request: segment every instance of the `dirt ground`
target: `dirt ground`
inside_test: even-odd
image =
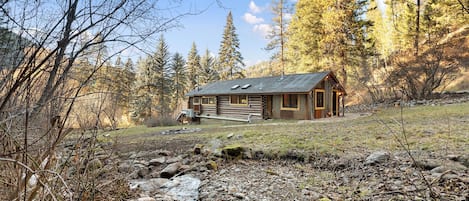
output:
[[[198,169],[189,173],[198,176],[202,181],[199,191],[200,200],[469,200],[469,160],[468,149],[469,113],[460,110],[467,110],[466,105],[456,106],[454,114],[445,109],[446,115],[432,115],[443,113],[430,107],[419,109],[410,108],[407,116],[409,135],[409,150],[398,144],[397,136],[379,130],[388,130],[374,125],[376,119],[389,122],[395,122],[396,114],[388,120],[381,116],[376,117],[371,113],[347,113],[346,117],[324,119],[309,121],[276,121],[251,124],[194,125],[187,128],[201,128],[200,131],[187,134],[163,135],[161,131],[137,135],[115,137],[117,153],[146,152],[156,150],[166,150],[193,161],[193,150],[196,145],[211,147],[215,141],[219,149],[228,144],[237,144],[251,150],[252,156],[241,159],[218,158],[216,162],[218,166],[217,170]],[[369,156],[381,153],[385,159],[370,163]],[[454,120],[448,129],[447,123],[439,125],[450,114]],[[289,133],[308,133],[312,138],[295,135],[286,135]],[[326,139],[315,138],[317,132],[318,137],[332,131]],[[303,144],[304,140],[312,140],[319,144]],[[329,150],[321,150],[321,143],[326,147],[334,146]],[[276,147],[291,142],[295,146]],[[428,116],[424,121],[418,116]],[[211,156],[207,156],[207,160],[214,160]],[[179,129],[185,126],[168,128]]]

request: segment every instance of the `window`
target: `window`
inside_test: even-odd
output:
[[[211,105],[215,104],[215,97],[211,96],[213,97],[202,97],[202,104],[205,105]]]
[[[230,98],[230,103],[233,104],[240,104],[247,105],[248,101],[247,100],[247,96],[245,95],[231,95]]]
[[[242,86],[242,89],[246,89],[250,87],[252,85],[250,84],[246,84]]]
[[[289,109],[298,109],[298,95],[296,94],[283,94],[282,97],[282,108]]]
[[[323,90],[315,90],[315,98],[316,96],[315,107],[317,109],[324,109],[325,107],[325,91]]]
[[[194,97],[193,100],[193,104],[200,104],[200,98],[198,97]]]

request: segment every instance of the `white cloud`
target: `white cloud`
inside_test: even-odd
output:
[[[257,24],[265,21],[264,20],[263,18],[259,18],[249,13],[245,13],[243,17],[243,18],[247,23],[252,24]]]
[[[245,66],[248,67],[258,64],[264,61],[265,60],[254,60],[256,61],[250,60],[244,60]]]
[[[292,18],[293,17],[291,13],[284,13],[284,19],[288,21],[290,21]]]
[[[264,38],[268,36],[272,31],[272,26],[268,24],[256,24],[255,26],[254,24],[253,31],[260,34],[264,37]]]
[[[256,5],[254,1],[250,1],[249,8],[252,13],[258,13],[262,12],[262,8]]]

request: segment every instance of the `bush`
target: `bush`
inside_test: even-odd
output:
[[[148,127],[168,126],[173,126],[177,125],[177,121],[174,119],[170,117],[164,117],[156,118],[152,117],[144,122],[144,124]]]

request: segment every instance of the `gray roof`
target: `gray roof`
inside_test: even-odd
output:
[[[296,74],[280,76],[240,79],[235,80],[219,81],[208,84],[197,89],[191,91],[186,94],[186,96],[221,95],[230,94],[265,94],[288,93],[306,93],[310,91],[322,80],[329,74],[332,73],[329,71],[324,72],[303,74]],[[232,87],[237,85],[240,86],[232,90]],[[250,86],[244,89],[245,86],[249,84]]]

